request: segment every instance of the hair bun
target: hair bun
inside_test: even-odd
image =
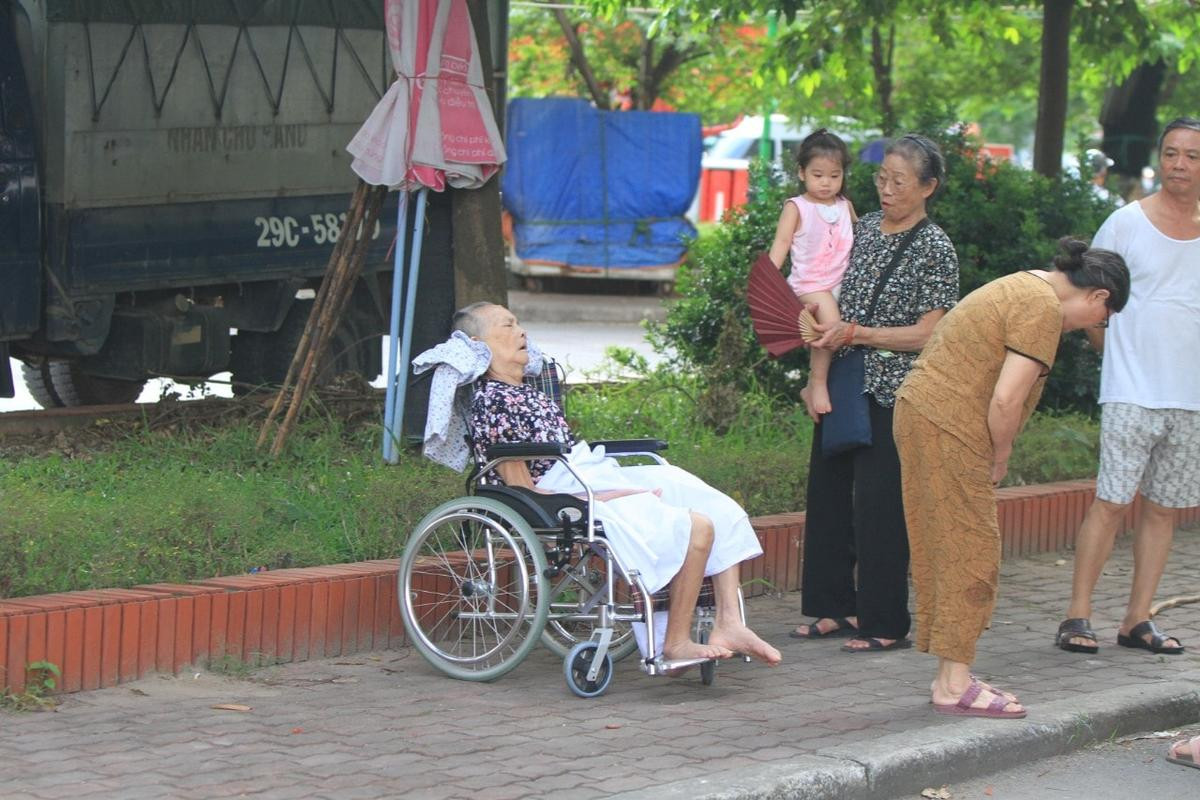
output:
[[[1055,269],[1064,272],[1070,272],[1080,269],[1083,265],[1083,255],[1089,248],[1088,243],[1080,239],[1072,237],[1063,237],[1058,242],[1061,253],[1055,257],[1053,262]]]

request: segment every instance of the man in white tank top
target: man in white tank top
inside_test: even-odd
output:
[[[1118,630],[1117,644],[1163,654],[1179,654],[1185,649],[1177,638],[1160,632],[1150,620],[1149,609],[1169,555],[1174,531],[1174,509],[1200,505],[1200,369],[1195,368],[1200,347],[1200,120],[1181,117],[1168,124],[1158,145],[1163,188],[1148,197],[1115,210],[1096,234],[1092,246],[1114,250],[1126,259],[1132,278],[1130,301],[1106,330],[1088,330],[1092,344],[1103,352],[1100,400],[1102,410],[1100,467],[1095,498],[1077,535],[1072,599],[1055,643],[1066,651],[1095,653],[1099,642],[1090,625],[1091,596],[1111,550],[1121,518],[1140,490],[1144,503],[1135,527],[1134,574],[1129,603]]]

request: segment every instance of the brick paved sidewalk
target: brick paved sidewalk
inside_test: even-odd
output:
[[[1131,557],[1127,541],[1119,546],[1101,584],[1093,622],[1103,641],[1098,656],[1069,655],[1050,646],[1072,577],[1069,557],[1041,556],[1005,563],[994,627],[982,639],[977,669],[982,676],[1018,693],[1031,712],[1025,721],[958,720],[936,716],[927,705],[934,660],[913,650],[874,655],[843,655],[836,641],[797,642],[785,635],[798,618],[798,595],[751,601],[751,623],[785,653],[783,667],[722,663],[714,686],[704,688],[696,677],[647,679],[631,662],[620,663],[608,694],[595,700],[576,699],[564,686],[561,661],[540,650],[495,684],[472,684],[442,678],[410,649],[270,668],[241,681],[207,674],[148,679],[117,688],[68,696],[56,714],[0,714],[0,796],[15,798],[336,798],[377,797],[497,799],[551,796],[568,790],[572,800],[613,795],[684,797],[794,796],[877,797],[890,786],[935,785],[1074,746],[1119,727],[1126,731],[1194,722],[1200,711],[1200,605],[1182,606],[1160,615],[1159,625],[1193,647],[1188,654],[1171,658],[1116,647],[1113,640],[1128,588]],[[1200,531],[1180,532],[1159,597],[1200,592]],[[248,704],[248,712],[212,709],[218,703]],[[900,783],[884,781],[889,756]]]

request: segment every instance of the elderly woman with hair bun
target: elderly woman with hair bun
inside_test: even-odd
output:
[[[994,488],[1006,474],[1014,439],[1036,405],[1064,331],[1106,326],[1110,315],[1123,309],[1129,297],[1130,275],[1122,256],[1109,250],[1089,249],[1083,241],[1063,238],[1052,271],[1036,269],[1013,273],[984,285],[964,298],[937,326],[897,394],[894,434],[901,460],[903,495],[916,597],[917,648],[940,659],[931,689],[934,711],[944,714],[1017,719],[1027,714],[1014,696],[985,684],[970,674],[978,639],[988,624],[995,601],[1001,552]]]
[[[907,648],[911,619],[908,608],[908,549],[900,487],[900,465],[892,435],[894,395],[937,322],[958,301],[958,260],[952,243],[942,229],[928,219],[927,206],[945,182],[945,161],[935,142],[911,133],[891,142],[874,180],[882,210],[863,215],[855,225],[849,263],[841,283],[840,320],[816,327],[824,334],[813,346],[835,352],[831,373],[860,362],[871,443],[840,451],[832,447],[835,419],[818,416],[807,389],[801,395],[817,424],[814,430],[807,495],[807,518],[802,567],[802,612],[813,619],[790,632],[794,638],[813,639],[852,635],[842,649],[850,654]],[[839,413],[839,399],[833,398],[833,415]]]

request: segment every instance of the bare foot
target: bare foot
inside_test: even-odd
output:
[[[1000,709],[1005,712],[1019,712],[1024,710],[1023,706],[1014,700],[1009,700],[1008,694],[980,682],[983,689],[970,705],[971,708],[980,709],[987,709],[991,703],[999,697],[1009,701]],[[970,687],[970,683],[966,684],[961,691],[954,691],[955,687],[943,686],[935,681],[932,688],[932,702],[937,705],[955,705]]]
[[[828,392],[827,385],[823,383],[811,384],[809,388],[811,392],[810,405],[811,411],[819,415],[827,414],[832,411],[832,404]]]
[[[667,661],[697,659],[725,659],[733,657],[733,651],[722,645],[714,642],[710,639],[709,644],[701,644],[688,640],[677,643],[665,643],[663,649],[663,657]]]
[[[819,415],[814,408],[811,387],[806,386],[799,391],[801,399],[810,418],[815,422],[819,421]]]
[[[751,656],[771,666],[777,666],[782,660],[780,652],[775,648],[764,641],[746,626],[738,624],[736,625],[719,625],[714,628],[709,639],[710,644],[721,646],[735,652]]]

